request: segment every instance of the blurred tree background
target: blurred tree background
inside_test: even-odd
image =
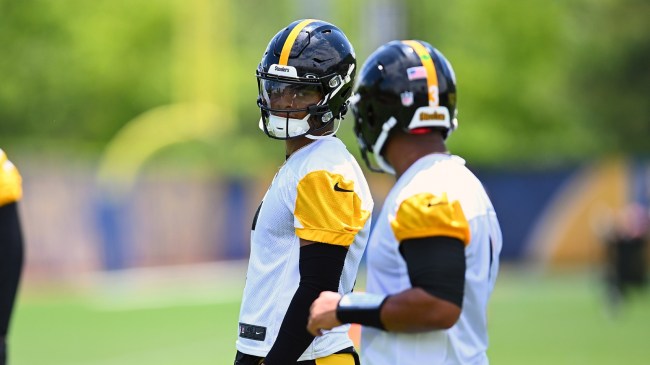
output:
[[[197,98],[191,93],[178,93],[184,86],[197,87],[195,63],[182,61],[194,44],[180,36],[182,29],[202,24],[179,16],[179,9],[195,6],[210,12],[207,42],[213,45],[214,69],[200,80],[217,91],[200,93],[224,111],[222,120],[213,121],[217,130],[221,123],[234,125],[228,135],[206,135],[203,143],[184,143],[164,149],[156,158],[183,166],[196,166],[234,174],[249,174],[266,165],[276,166],[283,158],[283,147],[264,137],[257,128],[256,85],[254,71],[269,39],[283,26],[300,17],[316,17],[333,22],[345,31],[356,48],[359,66],[378,45],[393,38],[414,38],[426,40],[441,50],[454,65],[459,85],[459,129],[450,140],[451,150],[480,166],[524,165],[548,167],[591,160],[610,153],[649,154],[650,70],[647,66],[650,55],[650,3],[644,0],[490,1],[459,0],[454,2],[369,0],[297,1],[283,0],[267,3],[251,0],[230,1],[132,0],[0,0],[0,146],[30,154],[97,163],[110,140],[131,120],[153,108]],[[350,124],[343,124],[342,139],[356,152]]]
[[[247,258],[250,224],[272,177],[284,160],[284,143],[266,137],[258,128],[256,68],[269,40],[285,25],[299,18],[320,18],[340,26],[355,47],[359,67],[380,44],[396,39],[424,39],[442,51],[454,66],[459,86],[459,129],[449,138],[450,151],[467,159],[489,190],[502,224],[504,242],[503,261],[520,263],[536,275],[502,268],[493,306],[492,356],[500,364],[529,362],[562,364],[647,363],[648,300],[639,301],[615,323],[602,316],[598,305],[601,270],[595,268],[577,279],[562,272],[548,280],[537,277],[539,268],[597,264],[605,248],[600,237],[613,227],[625,199],[643,197],[646,208],[650,203],[650,164],[630,168],[625,157],[609,163],[612,154],[650,159],[650,20],[649,0],[452,0],[101,0],[0,0],[0,145],[22,172],[25,195],[21,203],[27,258],[11,339],[13,364],[137,364],[216,363],[232,345],[245,269],[243,262],[222,260]],[[377,212],[392,177],[368,173]],[[349,115],[338,133],[351,152],[358,153]],[[68,297],[67,284],[90,289],[89,295]]]

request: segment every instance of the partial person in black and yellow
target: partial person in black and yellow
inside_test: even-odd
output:
[[[8,159],[4,151],[0,149],[0,365],[5,365],[7,361],[7,340],[10,321],[20,278],[23,260],[23,244],[17,205],[22,196],[21,177],[17,169]]]
[[[251,252],[239,320],[236,365],[280,365],[305,364],[354,365],[358,360],[348,333],[349,325],[340,326],[315,339],[306,329],[310,305],[324,289],[346,295],[352,291],[360,261],[367,241],[373,204],[369,189],[358,163],[334,134],[347,108],[347,100],[351,93],[355,74],[356,60],[352,46],[342,31],[330,23],[313,19],[294,21],[278,32],[271,40],[257,69],[258,88],[258,105],[261,111],[260,127],[269,138],[284,140],[286,159],[274,178],[253,220],[251,238]]]

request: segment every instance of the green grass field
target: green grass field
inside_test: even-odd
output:
[[[232,365],[237,328],[238,302],[241,278],[220,277],[199,284],[158,286],[154,289],[123,285],[72,291],[37,288],[26,283],[20,296],[10,338],[11,365],[165,365],[169,364],[216,365]],[[587,364],[591,365],[608,364],[642,365],[650,363],[650,293],[637,294],[614,316],[606,310],[597,277],[583,273],[536,275],[510,268],[502,270],[489,310],[491,344],[489,352],[492,363],[497,365],[520,364]]]

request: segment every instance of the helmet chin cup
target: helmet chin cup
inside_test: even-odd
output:
[[[298,119],[278,116],[269,113],[268,116],[260,118],[260,127],[269,137],[279,139],[289,139],[302,136],[308,133],[310,129],[308,121],[310,116],[309,114],[302,119]]]

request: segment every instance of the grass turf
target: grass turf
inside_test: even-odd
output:
[[[38,293],[26,285],[18,302],[10,336],[10,365],[163,365],[172,364],[213,365],[232,364],[237,328],[239,290],[230,285],[228,296],[220,294],[221,289],[208,285],[195,289],[208,294],[201,297],[180,288],[159,290],[155,293],[137,290],[114,293],[94,290],[79,292],[49,290]],[[491,363],[500,365],[517,364],[588,364],[592,365],[617,364],[635,365],[650,364],[650,293],[633,295],[615,314],[607,310],[597,278],[583,272],[546,275],[534,275],[524,271],[505,269],[500,275],[489,309],[490,348],[489,353]]]

